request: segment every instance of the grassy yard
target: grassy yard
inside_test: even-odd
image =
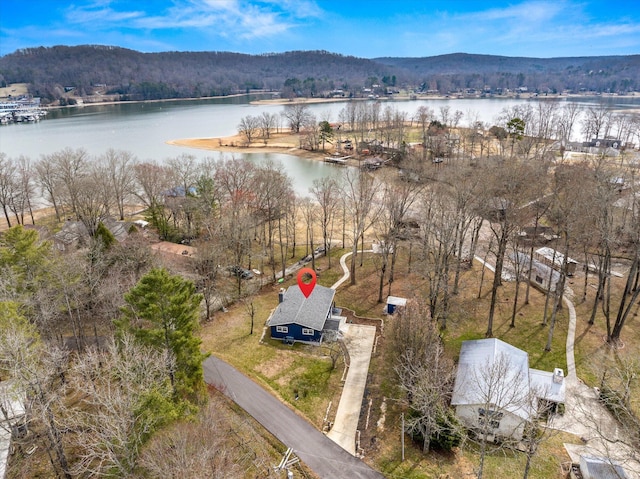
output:
[[[330,416],[335,413],[341,390],[342,362],[333,371],[326,350],[300,345],[286,346],[265,336],[264,342],[260,343],[264,323],[277,303],[277,293],[280,287],[287,287],[295,282],[295,278],[290,278],[281,285],[265,286],[252,298],[256,309],[254,334],[250,336],[250,317],[244,304],[236,303],[225,313],[217,313],[212,321],[202,328],[204,348],[228,361],[266,386],[320,428],[331,400]],[[433,452],[425,456],[419,446],[407,440],[404,463],[400,461],[400,407],[392,401],[386,401],[386,412],[381,411],[383,397],[398,397],[392,366],[384,358],[384,334],[379,339],[372,361],[362,416],[370,416],[367,429],[361,419],[362,446],[365,452],[365,460],[391,477],[413,478],[448,477],[471,474],[478,463],[478,454],[472,446],[447,454]],[[528,305],[523,305],[525,288],[522,284],[515,328],[510,327],[511,314],[515,284],[505,282],[499,292],[494,325],[494,336],[529,352],[531,367],[547,370],[560,367],[566,370],[565,345],[569,313],[563,308],[558,317],[551,352],[545,352],[544,347],[547,341],[548,327],[543,325],[544,295],[532,288]],[[480,285],[481,267],[475,263],[473,268],[461,275],[460,291],[452,305],[446,329],[442,332],[448,356],[457,358],[462,340],[484,338],[492,277],[489,271],[485,272],[482,298],[477,298]],[[383,304],[377,302],[378,296],[380,259],[366,252],[360,267],[360,254],[357,258],[357,285],[351,286],[348,281],[336,293],[336,305],[353,311],[360,317],[382,318]],[[560,444],[562,440],[577,440],[567,436],[556,435],[544,443],[534,461],[530,477],[534,479],[561,478],[560,464],[569,460]],[[409,298],[427,293],[427,281],[417,272],[416,263],[409,269],[407,247],[400,247],[396,268],[396,278],[391,288],[390,294]],[[501,452],[489,455],[486,461],[486,477],[519,477],[524,466],[525,455],[517,452]],[[338,260],[345,250],[332,250],[332,268],[328,269],[326,257],[317,262],[319,284],[330,287],[342,274]],[[383,299],[389,294],[388,284],[384,285]]]
[[[332,345],[317,347],[300,344],[284,345],[279,341],[271,340],[265,324],[272,310],[277,306],[279,289],[294,284],[297,278],[293,277],[280,284],[263,286],[258,293],[229,307],[228,311],[216,313],[212,321],[204,325],[201,332],[204,349],[224,359],[268,388],[283,400],[293,406],[319,428],[322,428],[324,417],[331,401],[335,411],[341,390],[341,380],[344,368],[344,360],[340,357],[334,368],[330,356]],[[328,260],[324,258],[316,262],[321,272],[318,282],[324,285],[330,277],[337,276],[338,261],[332,261],[332,269],[328,269]],[[251,302],[255,308],[254,333],[250,335],[251,321],[247,306]],[[264,341],[260,341],[264,333]]]
[[[621,333],[622,344],[617,348],[612,348],[606,341],[607,330],[605,317],[602,311],[602,307],[598,305],[598,309],[593,326],[588,324],[592,309],[595,295],[595,277],[591,277],[587,291],[587,298],[585,302],[576,302],[576,309],[577,320],[575,349],[577,374],[590,385],[599,386],[603,372],[606,367],[615,367],[619,361],[636,361],[640,354],[640,304],[634,306]],[[624,287],[622,279],[613,277],[611,308],[610,316],[612,324],[615,320],[620,299],[620,292]],[[631,383],[631,406],[637,415],[640,416],[640,384],[637,380]]]
[[[401,449],[399,445],[399,428],[395,431],[397,437],[388,437],[384,440],[393,446],[381,451],[379,462],[382,472],[388,477],[395,477],[411,479],[463,477],[474,477],[479,463],[480,456],[476,445],[469,444],[453,453],[430,452],[429,461],[425,461],[424,456],[419,446],[407,442],[405,449],[405,461],[401,460]],[[564,442],[574,442],[579,439],[565,433],[557,433],[544,442],[532,460],[529,478],[534,479],[566,478],[562,468],[571,460],[562,447]],[[517,478],[522,476],[525,465],[526,457],[523,453],[503,448],[488,453],[485,457],[483,476],[489,478]]]

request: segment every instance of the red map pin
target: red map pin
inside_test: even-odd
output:
[[[317,278],[316,274],[314,270],[310,268],[303,268],[298,272],[297,279],[298,285],[304,296],[308,298],[311,294],[316,285]],[[311,276],[311,280],[308,284],[303,281],[304,274],[307,274]]]

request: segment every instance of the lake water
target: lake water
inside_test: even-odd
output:
[[[4,125],[0,127],[0,151],[14,158],[25,154],[33,159],[69,147],[86,149],[90,154],[100,155],[110,148],[129,151],[142,160],[161,160],[187,153],[200,158],[209,157],[217,158],[232,156],[210,151],[167,145],[168,140],[184,138],[222,137],[236,134],[239,121],[248,115],[258,115],[267,112],[279,114],[285,107],[281,105],[251,105],[247,96],[220,99],[171,101],[147,103],[129,103],[50,110],[46,118],[38,123]],[[420,106],[427,106],[437,113],[441,107],[449,106],[452,113],[458,110],[465,114],[460,124],[465,125],[471,113],[483,122],[493,124],[502,110],[527,101],[512,99],[432,99],[434,100],[382,101],[382,109],[388,104],[412,116]],[[256,162],[267,157],[282,162],[293,181],[298,194],[306,194],[314,179],[338,173],[342,167],[282,154],[233,154]],[[338,120],[339,113],[345,106],[345,102],[309,104],[310,109],[319,119]],[[616,108],[640,104],[640,99],[614,99]],[[588,103],[590,99],[580,99],[580,103]]]

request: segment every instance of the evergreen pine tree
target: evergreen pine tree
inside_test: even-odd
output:
[[[176,401],[182,398],[196,401],[202,396],[204,389],[202,362],[207,356],[200,351],[201,340],[195,335],[198,325],[199,310],[202,295],[196,293],[194,284],[176,275],[171,275],[165,268],[150,270],[125,296],[126,306],[122,307],[123,319],[117,322],[120,328],[131,331],[137,339],[144,343],[165,351],[167,355],[167,373],[170,379]],[[171,354],[176,361],[170,360]]]

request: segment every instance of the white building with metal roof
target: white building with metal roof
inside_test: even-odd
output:
[[[565,388],[564,377],[561,369],[556,369],[553,374],[529,368],[528,353],[496,338],[490,338],[463,342],[458,363],[457,373],[451,403],[455,407],[457,416],[470,429],[487,433],[487,439],[507,438],[521,440],[526,423],[535,419],[540,407],[564,403],[565,397]]]

